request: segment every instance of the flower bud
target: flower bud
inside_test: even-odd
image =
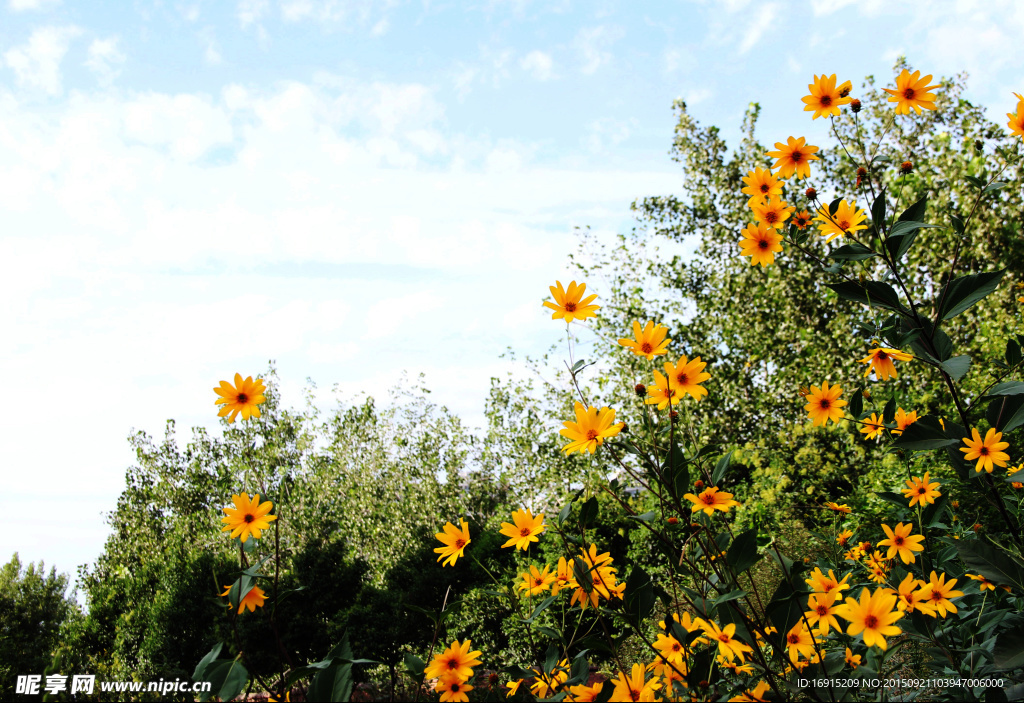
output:
[[[846,87],[844,86],[840,92],[839,94],[840,98],[844,98],[848,97],[852,89],[850,87]]]
[[[673,410],[674,411],[670,411],[670,420],[675,423],[678,419],[678,412]]]
[[[647,391],[646,387],[642,384],[636,384],[634,391],[638,397],[643,397],[646,395]]]
[[[982,151],[984,147],[984,143],[981,139],[977,139],[974,143],[974,147],[976,151]]]
[[[626,434],[628,434],[629,430],[628,424],[624,422],[622,422],[621,433]]]
[[[849,104],[851,109],[854,113],[859,113],[862,107],[860,99],[852,99]]]
[[[908,161],[903,161],[900,167],[900,173],[904,175],[911,173],[913,170],[913,166],[912,162]]]
[[[698,479],[694,483],[694,488],[697,490],[701,490],[703,489],[705,485],[703,481]]]
[[[673,517],[668,517],[666,521],[668,522],[668,524],[674,525],[678,524],[679,521],[677,517],[671,516]]]
[[[981,523],[976,523],[972,528],[974,532],[979,532],[983,527]]]
[[[816,189],[812,188],[807,188],[805,192],[805,196],[810,200],[814,201],[817,197]]]

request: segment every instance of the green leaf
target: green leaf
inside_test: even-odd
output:
[[[665,482],[674,495],[678,498],[684,495],[689,490],[689,477],[688,464],[683,453],[674,441],[670,446],[663,469]]]
[[[416,655],[410,652],[407,652],[404,657],[404,664],[407,671],[413,679],[418,680],[422,679],[425,671],[425,662]]]
[[[986,395],[991,396],[1018,395],[1024,394],[1024,383],[1017,381],[1010,381],[997,384],[990,389]]]
[[[840,247],[829,253],[829,258],[836,260],[843,260],[858,261],[878,256],[878,253],[859,243],[851,243]]]
[[[859,417],[863,411],[863,395],[864,387],[860,386],[854,390],[851,396],[851,400],[849,402],[849,412],[855,417]]]
[[[884,424],[891,424],[895,422],[896,402],[895,398],[891,398],[884,406],[882,416]]]
[[[940,367],[951,377],[953,381],[959,381],[966,374],[970,367],[972,358],[968,355],[960,355],[941,362]]]
[[[1008,185],[1008,182],[1003,182],[995,181],[985,187],[982,192],[984,193],[988,193],[996,191]]]
[[[1021,346],[1015,339],[1008,339],[1005,352],[1005,359],[1007,364],[1012,367],[1022,362]]]
[[[712,476],[712,482],[717,487],[733,464],[733,452],[731,449],[721,457],[716,464],[716,466]]]
[[[967,566],[969,571],[980,573],[994,583],[1009,585],[1020,593],[1024,593],[1024,571],[1005,551],[980,540],[964,541],[957,541],[956,548],[962,562]]]
[[[900,494],[888,491],[875,492],[879,498],[902,509],[908,509],[908,500]]]
[[[547,673],[554,673],[559,660],[559,647],[553,643],[547,647],[545,655],[544,672]]]
[[[308,700],[339,702],[337,701],[348,701],[351,696],[353,687],[352,664],[335,664],[321,671],[314,677],[309,689]]]
[[[987,185],[983,179],[973,176],[968,175],[964,177],[971,185],[980,190],[981,190]]]
[[[922,221],[926,213],[928,197],[924,196],[906,209],[898,218],[898,222],[913,221]]]
[[[954,230],[958,235],[962,235],[965,231],[965,225],[961,217],[955,214],[950,213],[950,217],[951,223]]]
[[[996,639],[993,651],[994,663],[996,668],[1002,670],[1019,669],[1024,666],[1024,629],[1019,626],[999,633]]]
[[[834,217],[841,203],[841,198],[836,198],[829,204],[828,208],[830,216]]]
[[[201,700],[207,700],[212,693],[222,700],[228,701],[236,697],[245,687],[248,681],[248,672],[239,660],[234,660],[219,660],[212,663],[209,667],[204,678],[211,683],[211,690],[202,694]]]
[[[564,505],[557,515],[557,523],[560,525],[564,524],[568,517],[571,511],[572,504],[571,502]]]
[[[655,597],[651,577],[641,568],[635,565],[627,579],[624,593],[625,609],[627,615],[633,624],[639,626],[641,622],[649,616],[655,604]]]
[[[757,548],[758,529],[756,526],[737,535],[727,551],[726,560],[738,575],[744,572],[756,563],[759,559]]]
[[[1024,469],[1022,469],[1007,477],[1007,481],[1013,482],[1024,483]]]
[[[747,591],[741,589],[737,589],[716,597],[713,601],[714,605],[716,606],[735,600],[745,597],[747,595]]]
[[[912,245],[918,234],[920,229],[927,228],[940,228],[939,226],[913,221],[900,221],[895,224],[886,241],[885,245],[893,261],[899,262]]]
[[[649,511],[648,512],[635,516],[628,516],[629,518],[637,520],[646,523],[651,523],[657,516],[657,511]]]
[[[596,497],[590,497],[582,506],[580,512],[580,523],[583,527],[587,527],[591,525],[597,517],[599,509],[599,505]]]
[[[872,221],[875,225],[875,229],[880,232],[882,225],[884,225],[886,209],[885,188],[883,187],[881,191],[872,203],[871,212]]]
[[[874,281],[866,281],[862,283],[851,281],[846,281],[836,284],[827,284],[840,298],[889,310],[903,314],[908,314],[905,308],[901,305],[897,293],[886,283]]]
[[[539,604],[535,608],[528,618],[524,619],[523,622],[527,623],[531,623],[557,599],[554,595],[546,598]]]
[[[193,681],[205,680],[203,676],[209,664],[218,658],[223,647],[223,642],[218,642],[200,661],[196,667],[192,677]]]
[[[955,446],[961,441],[948,438],[935,415],[926,415],[907,427],[900,436],[895,439],[894,446],[902,449],[920,451]]]
[[[938,320],[947,320],[966,310],[994,291],[1005,273],[1004,269],[999,271],[968,275],[957,278],[947,283],[937,298],[943,302],[938,315]]]
[[[986,418],[991,426],[1001,432],[1009,432],[1024,423],[1024,395],[998,397],[987,406]]]

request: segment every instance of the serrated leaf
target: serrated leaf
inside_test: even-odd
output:
[[[987,185],[983,179],[973,176],[968,175],[964,177],[972,186],[980,190],[981,190]]]
[[[758,530],[756,526],[737,535],[727,550],[726,561],[738,575],[744,572],[752,566],[759,560],[757,540],[758,536]]]
[[[886,248],[894,262],[899,262],[912,245],[918,234],[920,229],[929,228],[942,228],[937,225],[933,225],[915,221],[900,221],[894,225],[885,243]]]
[[[884,187],[874,200],[871,207],[871,215],[873,223],[875,224],[876,230],[880,231],[882,225],[884,225],[886,209],[886,202],[885,198],[886,192]]]
[[[733,464],[733,452],[731,449],[721,457],[716,464],[712,477],[712,481],[714,485],[718,486],[726,474]]]
[[[970,571],[980,573],[994,583],[1008,585],[1014,588],[1019,593],[1024,593],[1024,570],[1009,556],[1004,551],[981,540],[961,541],[956,544],[956,549],[961,560]]]
[[[597,517],[599,509],[599,505],[596,497],[591,497],[585,502],[583,504],[580,511],[580,523],[583,527],[587,527],[591,525]]]
[[[557,523],[560,525],[564,524],[568,517],[571,511],[572,503],[568,503],[561,509],[557,515]]]
[[[908,500],[900,494],[888,491],[875,492],[878,497],[902,509],[906,509],[908,506]]]
[[[894,446],[902,449],[920,451],[955,446],[961,441],[948,438],[936,416],[932,415],[925,415],[907,427],[900,436],[895,439]]]
[[[829,258],[836,260],[845,260],[856,261],[863,260],[877,256],[878,254],[864,245],[857,243],[852,243],[841,246],[828,254]]]
[[[423,678],[426,665],[425,662],[416,655],[410,652],[407,652],[404,657],[404,664],[407,671],[413,679],[419,680]]]
[[[540,603],[535,608],[528,618],[523,620],[524,623],[531,623],[545,610],[557,599],[554,595],[546,598]]]
[[[223,642],[217,642],[214,646],[200,661],[195,668],[192,679],[195,681],[205,680],[202,677],[210,663],[218,658],[223,647]]]
[[[885,424],[891,424],[895,422],[896,402],[895,398],[891,398],[886,403],[883,409],[882,417]]]
[[[904,210],[898,218],[898,222],[911,221],[922,221],[926,213],[928,197],[924,196]]]
[[[988,193],[996,191],[1008,185],[1008,182],[1003,182],[995,181],[985,187],[982,192],[984,193]]]
[[[952,226],[954,230],[958,235],[962,235],[965,230],[965,225],[962,219],[958,215],[954,214],[950,214],[950,218]]]
[[[946,284],[937,299],[942,301],[942,306],[938,314],[938,320],[947,320],[968,309],[995,290],[1005,273],[1004,269],[999,271],[967,275],[954,279]]]
[[[208,668],[204,680],[211,683],[211,689],[202,694],[201,700],[207,700],[212,694],[225,701],[231,700],[243,691],[248,681],[248,672],[239,659],[233,660],[220,660],[213,662]]]
[[[966,374],[970,367],[972,358],[968,355],[960,355],[941,362],[940,367],[955,381],[959,381]]]
[[[862,283],[851,281],[846,281],[836,284],[827,284],[840,298],[889,310],[903,314],[908,314],[901,304],[898,296],[894,289],[886,283],[874,281],[866,281]]]
[[[1015,339],[1008,339],[1005,352],[1005,359],[1007,364],[1012,367],[1022,362],[1021,346]]]
[[[741,589],[737,589],[716,597],[713,601],[714,605],[718,606],[725,603],[745,597],[747,595],[747,591]]]
[[[1010,381],[996,384],[985,394],[988,396],[996,396],[1019,395],[1024,394],[1024,383],[1017,381]]]
[[[655,597],[651,577],[641,568],[635,565],[627,579],[624,595],[626,613],[632,623],[638,626],[650,615],[655,603]]]
[[[849,412],[855,417],[859,417],[863,411],[863,395],[864,387],[862,386],[854,390],[851,396],[851,400],[849,402]]]
[[[830,216],[835,216],[841,203],[841,198],[836,198],[829,204],[828,208]]]

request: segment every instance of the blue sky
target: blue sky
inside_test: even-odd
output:
[[[700,121],[719,125],[732,141],[749,102],[762,103],[761,140],[767,144],[795,135],[826,145],[825,127],[802,112],[801,98],[815,73],[834,73],[857,84],[868,73],[887,85],[896,56],[935,76],[971,71],[969,96],[1001,121],[1024,86],[1018,39],[1024,32],[1024,3],[813,0],[809,2],[589,2],[510,0],[470,3],[420,1],[242,0],[235,2],[63,2],[59,0],[2,0],[0,7],[0,215],[1,363],[7,372],[0,421],[7,479],[0,509],[0,558],[42,559],[66,572],[98,555],[107,531],[100,512],[114,508],[131,455],[126,438],[133,428],[161,435],[165,419],[176,418],[183,439],[192,425],[216,429],[213,386],[237,372],[257,374],[276,358],[286,402],[300,406],[306,377],[325,389],[382,395],[405,372],[424,372],[434,400],[479,424],[490,377],[517,370],[499,355],[507,346],[535,354],[560,337],[540,305],[554,279],[570,280],[575,226],[589,226],[603,237],[632,228],[628,204],[637,197],[677,192],[683,177],[669,157],[675,97],[684,97]]]

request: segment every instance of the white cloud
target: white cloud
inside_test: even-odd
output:
[[[592,153],[602,153],[626,140],[630,136],[632,127],[636,125],[636,120],[623,121],[611,118],[602,118],[591,121],[587,127],[585,135],[581,139],[581,143]]]
[[[593,74],[602,66],[610,62],[614,56],[606,50],[608,46],[618,40],[622,35],[622,30],[618,28],[604,25],[594,27],[584,28],[577,33],[574,43],[581,60],[581,72],[586,75]]]
[[[744,33],[740,43],[739,52],[741,55],[747,53],[757,44],[767,31],[774,28],[773,25],[779,10],[779,5],[775,3],[766,3],[759,8],[756,14]]]
[[[73,26],[60,27],[49,26],[34,30],[26,44],[12,48],[3,54],[4,63],[15,72],[16,81],[19,86],[40,90],[51,95],[59,95],[62,91],[60,65],[69,48],[71,40],[81,34],[81,30]]]
[[[687,73],[693,70],[697,66],[697,62],[693,52],[686,48],[678,47],[672,47],[667,49],[663,53],[663,67],[665,72],[669,74],[680,73]]]
[[[524,70],[532,74],[534,78],[540,81],[546,81],[554,78],[553,69],[553,61],[550,55],[542,51],[534,50],[529,53],[520,60],[520,67]]]
[[[209,65],[217,65],[222,63],[222,58],[216,38],[213,27],[206,27],[197,34],[204,45],[204,61]]]
[[[236,11],[241,27],[245,28],[253,24],[259,24],[269,10],[269,0],[239,0]]]
[[[59,4],[60,0],[9,0],[8,6],[10,10],[15,12],[22,11],[43,9],[46,6]]]
[[[121,71],[121,66],[126,62],[126,56],[118,47],[118,37],[112,37],[107,39],[94,39],[88,49],[88,57],[84,64],[96,75],[100,85],[109,86],[117,78]]]

